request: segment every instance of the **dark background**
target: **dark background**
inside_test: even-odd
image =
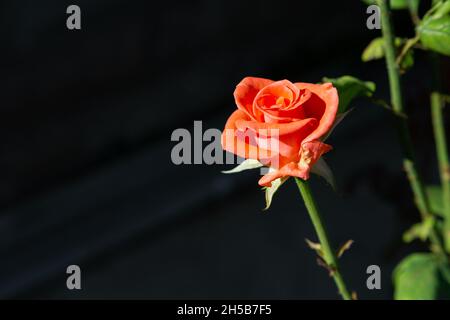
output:
[[[33,1],[0,1],[1,60],[0,133],[0,298],[208,298],[337,298],[336,288],[324,269],[316,265],[314,253],[305,245],[304,238],[315,240],[314,231],[292,180],[276,194],[271,209],[263,213],[264,197],[257,183],[258,171],[229,175],[220,174],[227,165],[173,165],[170,156],[172,131],[178,127],[193,131],[194,120],[203,120],[203,128],[222,128],[235,107],[232,94],[237,83],[246,75],[306,82],[319,82],[323,76],[333,77],[348,74],[377,82],[379,97],[389,98],[383,61],[364,64],[359,60],[363,49],[380,31],[366,29],[366,7],[359,1],[246,1],[212,0],[154,2],[117,0],[77,1],[49,0]],[[392,297],[391,270],[411,249],[421,250],[420,244],[404,245],[400,234],[419,218],[401,167],[401,157],[390,113],[361,99],[329,140],[335,149],[326,156],[338,179],[339,189],[336,194],[320,178],[312,177],[313,188],[335,244],[354,239],[354,246],[341,258],[342,268],[350,287],[363,299],[380,299]],[[422,171],[427,182],[437,182],[433,141],[430,128],[428,100],[429,66],[425,54],[417,53],[416,68],[405,76],[405,94]],[[66,27],[66,9],[72,3],[82,7],[82,31],[69,31]],[[66,266],[76,264],[82,268],[82,291],[66,290]],[[382,269],[382,290],[369,291],[366,286],[366,268],[373,263]],[[407,12],[395,12],[396,28],[403,36],[413,35]]]

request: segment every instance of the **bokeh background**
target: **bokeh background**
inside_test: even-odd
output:
[[[231,167],[222,165],[174,165],[170,159],[172,130],[183,127],[193,132],[194,119],[203,121],[203,128],[222,129],[229,114],[235,109],[232,92],[245,75],[308,82],[349,74],[377,82],[377,97],[388,98],[384,61],[363,64],[360,60],[361,51],[380,31],[366,29],[366,7],[361,1],[242,1],[220,0],[170,1],[80,0],[0,1],[1,66],[0,119],[0,298],[45,298],[113,298],[207,298],[338,299],[334,285],[324,269],[316,264],[314,252],[307,248],[304,238],[315,240],[314,232],[293,180],[288,182],[275,196],[271,209],[263,213],[264,195],[257,183],[259,171],[224,176],[220,171]],[[339,189],[335,193],[321,178],[312,177],[313,188],[335,245],[352,238],[356,243],[341,259],[342,269],[350,287],[363,299],[387,299],[392,297],[391,272],[396,263],[410,251],[424,249],[419,242],[408,246],[401,241],[402,232],[419,219],[401,165],[401,156],[389,111],[358,99],[352,112],[329,139],[335,149],[326,156],[337,177]],[[416,67],[404,77],[406,99],[421,169],[427,182],[438,182],[428,104],[429,64],[424,54],[416,53]],[[66,27],[66,9],[72,3],[82,7],[82,31],[69,31]],[[69,291],[66,287],[66,266],[75,264],[82,268],[82,291]],[[370,291],[366,286],[366,268],[375,263],[382,270],[382,289]],[[407,12],[395,12],[396,31],[405,37],[413,34]]]

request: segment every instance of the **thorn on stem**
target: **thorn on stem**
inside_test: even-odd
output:
[[[305,241],[310,249],[314,250],[320,257],[323,257],[323,253],[322,251],[321,244],[319,243],[314,242],[306,238],[305,237]]]
[[[329,276],[332,277],[333,277],[337,270],[336,269],[336,268],[326,263],[326,261],[320,257],[319,258],[318,256],[316,260],[318,265],[328,270]]]
[[[350,239],[351,240],[346,241],[339,249],[337,253],[337,257],[340,258],[342,256],[345,251],[349,250],[354,242],[354,241]]]

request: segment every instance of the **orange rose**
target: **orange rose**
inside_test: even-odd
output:
[[[238,109],[229,117],[222,135],[222,143],[223,149],[246,159],[255,159],[270,167],[270,171],[259,180],[260,186],[270,186],[273,180],[283,177],[294,176],[307,180],[312,167],[321,156],[333,148],[321,141],[330,130],[334,122],[338,108],[338,93],[331,83],[320,84],[300,83],[292,83],[288,80],[274,81],[262,78],[246,77],[237,85],[234,95]]]

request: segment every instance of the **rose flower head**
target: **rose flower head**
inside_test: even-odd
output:
[[[268,173],[259,180],[260,186],[271,187],[275,180],[292,176],[307,180],[312,169],[323,154],[331,150],[331,146],[322,141],[331,130],[336,118],[339,100],[336,88],[330,83],[319,84],[303,83],[293,83],[287,80],[276,81],[253,77],[246,77],[237,86],[234,92],[234,96],[237,108],[227,120],[222,137],[222,145],[223,149],[246,159],[250,159],[270,168]]]

